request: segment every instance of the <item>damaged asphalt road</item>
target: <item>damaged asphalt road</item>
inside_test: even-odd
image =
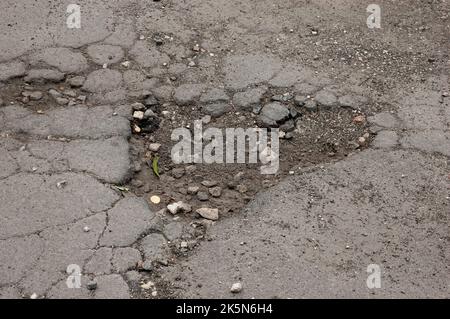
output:
[[[369,29],[365,23],[368,15],[364,1],[292,1],[153,1],[81,1],[81,30],[66,27],[68,1],[1,1],[0,10],[0,298],[449,298],[449,287],[450,122],[449,71],[449,7],[444,1],[381,1],[382,29]],[[172,131],[181,127],[191,130],[196,120],[206,128],[278,128],[280,132],[280,168],[276,175],[260,175],[259,166],[244,164],[175,164],[171,161]],[[374,268],[379,270],[376,288],[370,284]]]

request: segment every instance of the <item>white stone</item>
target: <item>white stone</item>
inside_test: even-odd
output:
[[[239,282],[235,283],[230,287],[232,288],[229,290],[233,293],[238,293],[242,291],[242,284]]]
[[[133,118],[141,120],[144,118],[144,112],[140,111],[135,111],[133,114]]]

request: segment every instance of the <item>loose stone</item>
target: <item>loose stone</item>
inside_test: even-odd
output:
[[[149,150],[153,152],[158,152],[161,146],[161,144],[157,143],[151,143],[149,146]]]
[[[193,195],[197,194],[198,190],[199,192],[199,187],[197,186],[189,186],[187,189],[187,193],[191,195]]]
[[[200,215],[202,217],[206,219],[213,220],[218,220],[219,218],[219,213],[217,208],[207,208],[203,207],[205,208],[200,208],[196,210],[196,213]]]
[[[181,201],[180,201],[168,205],[167,207],[168,211],[174,215],[178,213],[188,213],[192,211],[192,207],[188,204]]]
[[[220,197],[222,193],[222,188],[218,186],[217,187],[213,187],[209,189],[209,194],[210,192],[211,196],[216,197]]]
[[[140,111],[135,111],[133,114],[133,118],[140,120],[144,119],[144,112]]]
[[[202,201],[206,201],[209,200],[209,197],[207,193],[202,191],[201,191],[197,193],[197,196],[198,200]]]
[[[87,289],[89,290],[93,290],[97,289],[97,282],[92,280],[93,281],[89,281],[87,284]]]
[[[233,293],[238,293],[242,291],[242,284],[238,282],[236,283],[234,283],[231,287],[230,291]]]
[[[201,182],[202,185],[209,188],[218,185],[218,182],[217,181],[205,180]]]
[[[178,179],[182,177],[183,177],[183,176],[185,172],[184,168],[174,168],[173,170],[172,168],[171,175],[174,177]]]

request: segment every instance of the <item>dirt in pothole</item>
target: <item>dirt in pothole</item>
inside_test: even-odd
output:
[[[169,112],[165,117],[160,116],[159,129],[150,134],[134,134],[131,140],[132,150],[137,173],[127,186],[134,194],[145,198],[153,210],[157,211],[162,225],[166,225],[175,220],[185,225],[183,233],[180,237],[170,241],[172,255],[169,259],[168,263],[177,263],[195,251],[195,247],[204,240],[209,240],[207,229],[212,222],[199,218],[195,210],[202,207],[217,208],[220,216],[219,220],[238,215],[243,207],[261,190],[275,185],[282,179],[289,175],[298,174],[306,167],[340,160],[369,146],[372,138],[366,122],[358,123],[355,118],[366,115],[356,111],[337,107],[330,110],[310,112],[298,107],[299,115],[296,119],[297,124],[292,139],[279,139],[280,147],[279,171],[273,175],[263,175],[260,171],[261,163],[253,164],[174,164],[171,155],[171,149],[178,142],[171,140],[172,130],[182,127],[189,127],[193,137],[194,121],[200,119],[204,116],[197,107],[187,107],[181,108],[167,104],[163,109]],[[256,121],[257,115],[247,112],[231,112],[219,118],[214,118],[207,124],[203,124],[203,130],[212,127],[221,129],[230,128],[245,128],[257,127]],[[157,265],[155,271],[151,273],[147,279],[156,282],[159,297],[172,298],[176,292],[171,290],[171,283],[165,283],[163,278],[159,277],[158,268],[165,265]],[[167,205],[179,201],[192,205],[192,212],[173,215],[166,210]],[[154,157],[158,158],[160,178],[153,171],[152,164]],[[157,153],[149,150],[152,143],[162,144]],[[159,204],[153,204],[150,198],[156,195],[162,200]],[[142,291],[143,296],[137,292],[137,297],[151,297],[146,291]],[[199,187],[197,192],[189,192],[189,187]],[[199,199],[199,193],[207,196],[206,200]],[[182,242],[186,243],[188,247],[181,247]],[[365,136],[365,142],[361,143],[361,137]],[[203,146],[209,143],[204,141]]]

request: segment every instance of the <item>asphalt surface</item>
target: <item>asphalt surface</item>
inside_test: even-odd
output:
[[[299,6],[281,1],[253,4],[249,1],[173,3],[144,1],[78,1],[82,8],[82,31],[66,27],[66,8],[71,1],[19,1],[5,0],[0,3],[0,205],[0,298],[129,298],[141,296],[135,288],[142,284],[136,269],[146,261],[164,260],[169,255],[168,232],[160,229],[158,213],[143,199],[119,187],[132,177],[131,106],[126,99],[152,87],[151,81],[136,80],[134,75],[145,69],[157,78],[175,59],[177,68],[186,63],[185,56],[200,33],[206,37],[201,46],[224,56],[209,55],[197,62],[204,68],[187,74],[183,79],[186,83],[215,83],[235,93],[262,83],[275,87],[291,87],[298,81],[314,80],[321,87],[330,84],[305,65],[321,43],[300,47],[310,36],[289,41],[288,35],[297,32],[296,18],[303,17],[299,29],[311,34],[311,25],[328,25],[328,31],[335,32],[340,20],[347,17],[347,26],[365,29],[365,3],[354,4],[350,1],[303,3]],[[403,85],[389,72],[378,74],[378,79],[391,76],[392,82],[374,81],[372,95],[381,101],[389,101],[391,108],[377,110],[366,119],[376,136],[369,149],[352,155],[338,162],[299,170],[278,185],[257,195],[241,213],[216,222],[208,230],[209,241],[204,241],[185,258],[161,270],[161,278],[182,297],[195,298],[321,298],[418,298],[450,298],[449,191],[450,115],[448,46],[442,44],[448,31],[448,4],[437,2],[442,10],[425,4],[422,17],[435,21],[436,35],[416,36],[416,53],[401,32],[392,28],[380,38],[367,39],[377,44],[394,39],[395,58],[405,56],[405,72],[415,79]],[[68,94],[55,102],[46,96],[23,95],[25,75],[31,82],[33,72],[37,72],[39,90],[58,89],[56,77],[85,76],[73,97]],[[139,38],[141,34],[150,35],[154,32],[172,34],[179,42],[165,51]],[[337,71],[363,77],[358,67],[331,65],[325,60],[314,67],[330,74]],[[369,289],[366,283],[370,263],[381,267],[381,288]],[[67,286],[68,265],[79,265],[81,272],[81,288],[73,289]],[[428,69],[411,57],[422,49],[438,59],[438,66]],[[127,73],[119,63],[130,60],[136,73]],[[229,287],[239,281],[244,286],[240,293],[232,294]],[[338,56],[338,51],[324,51],[325,58]],[[43,101],[34,108],[26,106],[28,101]],[[277,48],[267,53],[267,40]],[[96,289],[88,289],[89,281],[95,281]],[[366,50],[381,51],[366,44]],[[408,21],[416,21],[412,12]],[[320,23],[313,19],[321,14]],[[383,2],[389,8],[395,5]]]

